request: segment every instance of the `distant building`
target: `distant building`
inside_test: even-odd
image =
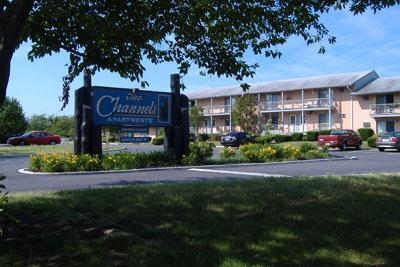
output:
[[[326,129],[345,128],[356,130],[360,128],[372,128],[375,132],[394,131],[400,131],[400,78],[380,78],[375,71],[357,72],[299,78],[251,84],[249,93],[255,96],[257,104],[258,125],[261,132],[268,122],[272,122],[272,130],[276,133],[284,133],[303,132]],[[221,133],[238,129],[233,125],[231,112],[236,98],[244,93],[240,85],[201,90],[187,94],[190,100],[203,108],[203,122],[199,129],[199,133]]]

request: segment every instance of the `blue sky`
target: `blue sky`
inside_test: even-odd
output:
[[[377,13],[369,12],[365,14],[356,16],[344,11],[331,13],[323,16],[322,20],[332,35],[337,36],[337,42],[332,45],[326,44],[327,53],[318,55],[319,46],[307,46],[303,40],[297,37],[291,37],[287,44],[279,48],[284,55],[279,59],[250,56],[246,58],[250,63],[259,63],[260,67],[253,79],[245,80],[249,83],[264,82],[282,79],[371,70],[375,70],[380,77],[400,77],[400,5]],[[14,54],[7,95],[15,98],[20,102],[27,117],[37,114],[57,115],[74,115],[74,100],[72,91],[70,103],[62,112],[60,98],[62,91],[62,78],[66,72],[65,64],[69,61],[67,55],[63,53],[47,56],[32,63],[27,59],[28,45],[24,45]],[[183,93],[208,88],[238,84],[234,79],[211,76],[200,76],[197,69],[193,68],[181,81],[188,87]],[[172,64],[148,65],[143,78],[150,83],[148,90],[161,91],[169,91],[169,74],[177,72],[176,66]],[[104,71],[95,75],[92,79],[92,85],[126,88],[135,88],[139,85],[123,78],[117,74]],[[72,85],[73,90],[79,88],[83,82],[80,76]]]

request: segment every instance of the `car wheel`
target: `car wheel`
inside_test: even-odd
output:
[[[385,151],[385,148],[384,148],[381,147],[377,149],[381,152]]]
[[[49,145],[56,145],[56,142],[53,140],[49,142]]]
[[[342,150],[343,151],[347,149],[347,143],[345,142],[344,141],[340,147],[339,146],[340,150]]]
[[[360,142],[357,146],[356,144],[356,149],[359,150],[361,149],[362,143]]]
[[[20,143],[18,143],[22,146],[25,146],[26,144],[26,142],[24,141],[20,141]]]

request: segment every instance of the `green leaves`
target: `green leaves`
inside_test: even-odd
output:
[[[5,142],[7,138],[17,134],[24,132],[27,126],[27,122],[21,105],[15,98],[6,97],[4,104],[0,108],[0,142]]]
[[[256,110],[256,105],[254,96],[248,93],[245,93],[237,99],[235,104],[232,110],[232,119],[235,125],[239,126],[244,131],[250,133],[256,133],[257,131],[258,120]],[[247,89],[250,87],[244,87]]]
[[[307,45],[318,44],[320,54],[326,51],[324,44],[327,39],[328,44],[334,44],[336,39],[320,21],[320,15],[333,9],[348,9],[355,14],[363,13],[368,8],[377,11],[400,3],[400,0],[344,1],[325,0],[321,1],[288,1],[254,0],[241,1],[207,0],[137,1],[82,0],[35,0],[28,19],[20,35],[20,41],[15,48],[24,40],[31,39],[33,46],[27,57],[31,60],[64,50],[70,54],[67,73],[64,79],[62,100],[65,106],[69,100],[70,83],[86,68],[93,73],[104,69],[119,73],[121,77],[140,82],[143,88],[148,83],[142,80],[145,69],[143,65],[144,59],[156,64],[164,62],[176,62],[179,73],[183,75],[188,73],[189,69],[194,66],[203,74],[232,77],[239,81],[254,75],[258,65],[245,61],[245,54],[250,53],[278,59],[281,55],[280,48],[293,35],[301,36]],[[0,12],[1,21],[15,11],[12,4],[18,1],[5,1]],[[0,78],[9,74],[0,72]],[[0,30],[0,41],[4,34]]]

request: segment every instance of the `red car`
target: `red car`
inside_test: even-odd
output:
[[[29,145],[33,144],[40,145],[51,145],[60,144],[61,142],[61,137],[58,135],[54,135],[48,132],[44,131],[32,131],[24,134],[20,136],[14,137],[12,137],[7,140],[7,144],[14,145]]]

